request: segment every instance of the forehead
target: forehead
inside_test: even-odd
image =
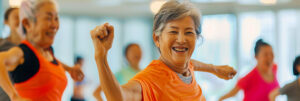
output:
[[[139,49],[140,47],[138,45],[134,44],[135,45],[131,45],[128,49]]]
[[[52,15],[57,15],[57,10],[56,6],[52,3],[48,2],[44,3],[43,3],[39,5],[41,7],[38,7],[37,14],[42,14],[51,15],[54,16]]]
[[[261,47],[260,50],[263,51],[272,51],[272,47],[267,45],[265,45]]]
[[[194,28],[195,26],[193,19],[189,16],[185,16],[187,17],[178,18],[180,19],[172,20],[167,22],[166,27],[171,28],[175,28],[182,27],[186,28],[191,27],[189,28]]]
[[[19,15],[19,9],[14,9],[14,11],[13,9],[9,15],[10,16],[11,16],[14,15],[12,16]]]
[[[19,9],[17,8],[13,10],[12,13],[16,13],[19,12]]]

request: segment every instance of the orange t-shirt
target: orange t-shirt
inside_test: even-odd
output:
[[[202,93],[202,91],[200,87],[195,80],[195,78],[193,70],[193,67],[190,63],[189,68],[190,72],[191,70],[193,81],[189,84],[187,84],[182,81],[177,74],[161,61],[159,60],[153,60],[147,67],[147,68],[139,73],[132,79],[130,80],[135,80],[139,82],[141,84],[142,90],[142,97],[143,101],[205,101],[205,99]]]
[[[24,44],[32,50],[37,57],[39,62],[39,71],[32,77],[26,81],[19,83],[15,83],[14,85],[19,95],[22,97],[30,99],[32,101],[61,101],[62,96],[65,89],[67,85],[67,78],[65,74],[65,70],[59,62],[57,66],[49,61],[38,52],[29,42],[25,40],[21,43]]]

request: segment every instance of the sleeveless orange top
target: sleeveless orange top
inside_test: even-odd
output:
[[[65,89],[67,85],[67,80],[64,69],[60,63],[58,63],[58,65],[52,63],[45,58],[27,41],[23,41],[22,44],[24,44],[30,48],[33,51],[37,58],[40,64],[38,72],[36,74],[26,81],[19,83],[15,83],[14,85],[19,95],[22,97],[30,99],[33,101],[61,101],[62,96]]]
[[[143,101],[205,101],[205,97],[203,96],[202,91],[200,87],[195,80],[194,71],[193,72],[193,67],[190,63],[189,68],[189,69],[192,75],[193,81],[189,84],[187,84],[182,81],[177,74],[161,61],[159,60],[154,60],[148,65],[146,69],[137,74],[132,80],[136,80],[137,81],[141,84],[142,90],[142,97]]]

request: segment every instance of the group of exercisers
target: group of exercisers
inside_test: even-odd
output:
[[[201,38],[200,21],[200,16],[199,12],[195,6],[188,2],[179,2],[175,0],[170,0],[163,5],[154,17],[152,38],[155,45],[160,54],[159,58],[152,61],[143,71],[139,66],[139,62],[142,57],[142,52],[140,46],[136,43],[129,44],[125,49],[124,54],[128,64],[115,74],[111,72],[107,59],[107,54],[112,46],[114,35],[114,27],[108,23],[103,24],[95,27],[91,32],[85,34],[90,36],[93,42],[95,51],[95,59],[99,73],[100,83],[99,87],[94,92],[94,96],[99,101],[103,100],[99,92],[104,91],[107,101],[202,101],[206,101],[201,87],[197,83],[195,79],[194,71],[208,72],[213,74],[222,79],[228,80],[233,78],[237,72],[231,67],[226,65],[218,65],[207,64],[190,58],[194,51],[196,41]],[[0,101],[60,101],[67,85],[67,81],[66,72],[68,72],[75,81],[74,94],[71,101],[85,101],[81,92],[83,83],[84,75],[81,69],[83,61],[83,58],[78,57],[75,65],[71,67],[61,62],[55,58],[52,45],[59,27],[59,20],[56,0],[23,0],[21,4],[20,8],[9,8],[5,14],[5,23],[11,29],[9,38],[0,40]],[[273,62],[274,56],[272,46],[262,40],[258,40],[254,50],[257,63],[256,67],[248,74],[239,80],[236,85],[230,92],[219,99],[221,101],[237,94],[240,90],[244,90],[244,101],[274,101],[277,95],[282,94],[288,95],[288,101],[300,101],[300,81],[299,77],[300,67],[300,58],[296,57],[293,68],[294,73],[298,78],[292,83],[280,88],[276,77],[277,71],[277,65]]]

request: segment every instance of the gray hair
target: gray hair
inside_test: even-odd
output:
[[[56,8],[57,6],[57,2],[54,0],[22,0],[22,2],[20,8],[19,17],[20,15],[20,21],[21,21],[26,18],[30,20],[30,21],[34,21],[34,22],[36,21],[36,17],[35,15],[37,11],[38,11],[41,6],[41,4],[47,3],[51,3],[55,5]],[[20,27],[21,26],[19,30],[20,30],[21,33],[25,34],[26,32],[23,26],[22,27],[22,23],[20,23]]]
[[[197,36],[200,36],[201,31],[200,18],[200,14],[196,7],[194,5],[186,1],[181,3],[175,0],[171,0],[171,1],[166,2],[161,8],[157,14],[155,15],[154,19],[154,23],[153,30],[155,33],[155,35],[160,35],[165,26],[168,21],[179,19],[188,16],[190,16],[194,22],[195,26],[195,28]]]

